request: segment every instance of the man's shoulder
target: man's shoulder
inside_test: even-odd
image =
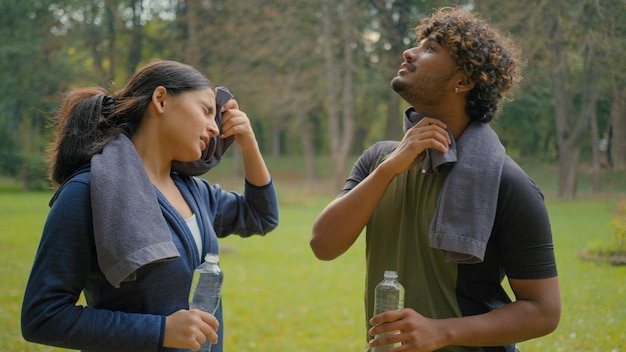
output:
[[[375,164],[379,163],[381,159],[395,150],[400,143],[397,141],[386,140],[377,142],[365,150],[357,162],[358,166],[359,165],[365,170],[371,171]]]
[[[515,184],[532,182],[532,181],[525,171],[508,155],[505,158],[504,164],[502,170],[501,184],[504,183],[511,183]]]
[[[543,195],[541,189],[513,159],[507,156],[504,163],[500,182],[500,200],[509,199],[516,199],[516,201],[521,201],[521,199],[536,198],[532,195],[540,195],[539,199],[543,199]]]
[[[391,152],[396,149],[400,142],[399,141],[389,140],[383,140],[385,141],[381,141],[377,142],[368,148],[367,149],[364,153],[368,153],[370,154],[377,155],[386,154]]]

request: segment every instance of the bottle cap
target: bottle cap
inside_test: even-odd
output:
[[[397,278],[398,276],[397,272],[395,271],[390,271],[386,270],[384,273],[384,278]]]
[[[217,254],[211,253],[207,253],[204,258],[206,262],[217,263],[219,262],[219,257]]]

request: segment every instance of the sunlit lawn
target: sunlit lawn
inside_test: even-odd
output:
[[[281,208],[281,223],[279,228],[265,237],[238,238],[232,237],[221,240],[223,269],[225,273],[224,301],[225,309],[225,342],[227,351],[364,351],[365,333],[363,320],[364,248],[362,239],[342,257],[330,262],[321,262],[315,259],[309,248],[310,227],[315,217],[333,196],[311,186],[287,185],[277,182]],[[563,313],[560,327],[552,335],[520,344],[521,351],[626,351],[626,267],[580,260],[578,254],[591,244],[608,240],[611,236],[610,222],[618,196],[594,197],[581,197],[575,201],[565,202],[548,197],[548,208],[551,215],[562,291]],[[54,349],[27,343],[22,339],[19,328],[19,316],[22,294],[46,214],[50,193],[0,193],[0,351],[45,351]]]

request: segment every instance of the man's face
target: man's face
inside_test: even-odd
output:
[[[438,43],[433,37],[423,39],[416,47],[408,49],[403,53],[404,61],[401,66],[396,77],[393,78],[391,82],[392,87],[400,96],[413,105],[437,105],[442,103],[446,94],[454,92],[454,85],[453,78],[457,70],[457,66],[448,49]]]

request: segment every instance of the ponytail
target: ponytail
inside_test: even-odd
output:
[[[67,94],[53,121],[56,128],[56,138],[49,150],[50,177],[53,185],[57,186],[63,183],[76,171],[82,166],[88,163],[93,155],[100,152],[105,144],[112,138],[114,127],[106,117],[112,109],[115,102],[114,98],[108,97],[105,89],[99,87],[77,89]]]

